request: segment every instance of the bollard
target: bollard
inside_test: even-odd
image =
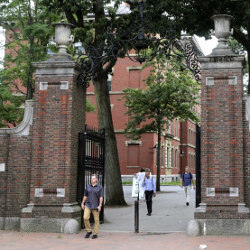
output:
[[[135,233],[139,233],[139,199],[138,199],[136,200],[135,201],[135,206],[134,219]]]

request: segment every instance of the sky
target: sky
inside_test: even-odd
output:
[[[195,37],[197,40],[201,48],[203,53],[205,54],[203,55],[209,55],[212,51],[212,49],[216,47],[217,43],[217,38],[214,36],[212,36],[212,39],[207,40],[206,41],[204,37],[200,37],[196,36]]]

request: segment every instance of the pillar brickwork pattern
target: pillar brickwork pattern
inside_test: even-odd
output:
[[[246,206],[247,199],[245,177],[246,172],[244,162],[245,150],[244,141],[243,92],[243,82],[242,71],[244,58],[239,56],[212,56],[198,58],[200,59],[202,71],[202,89],[201,104],[202,108],[201,119],[201,171],[202,175],[201,186],[201,202],[200,207],[196,209],[195,216],[196,219],[249,219],[249,210]]]
[[[195,213],[195,218],[200,219],[238,219],[249,218],[249,209],[245,207],[244,164],[244,141],[243,118],[243,85],[242,68],[244,58],[239,56],[210,56],[206,57],[201,57],[200,60],[202,67],[202,89],[201,104],[202,108],[201,123],[201,166],[202,180],[201,184],[202,188],[202,211],[199,207]]]
[[[232,34],[230,27],[230,22],[234,17],[224,14],[219,14],[212,17],[215,25],[215,35],[218,39],[218,44],[208,56],[200,56],[202,85],[201,96],[201,202],[195,211],[194,216],[195,220],[190,221],[187,230],[188,235],[208,234],[241,235],[250,233],[249,200],[249,159],[247,159],[249,150],[249,134],[246,130],[246,106],[243,99],[243,74],[244,56],[236,55],[227,44],[228,37]]]
[[[55,57],[45,62],[34,63],[35,68],[36,66],[34,121],[32,139],[32,146],[30,188],[30,200],[28,205],[22,209],[21,220],[21,231],[44,231],[59,232],[63,231],[62,227],[66,222],[66,218],[74,218],[80,222],[80,206],[76,204],[78,144],[78,133],[84,131],[85,115],[85,88],[81,85],[77,84],[77,77],[79,73],[79,65],[66,56],[64,61]]]
[[[244,122],[243,123],[244,135],[243,140],[244,144],[244,163],[243,161],[244,167],[244,196],[245,202],[247,207],[250,208],[250,95],[246,95],[244,96],[243,115]]]

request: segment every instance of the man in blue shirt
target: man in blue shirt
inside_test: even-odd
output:
[[[193,181],[193,187],[195,190],[195,182],[191,173],[190,171],[189,173],[189,169],[187,165],[185,168],[185,174],[184,172],[181,176],[181,178],[180,185],[181,183],[181,188],[184,187],[186,199],[186,205],[189,206],[190,198],[190,194],[191,184]]]
[[[93,214],[95,223],[94,228],[94,233],[92,237],[92,239],[96,239],[99,231],[99,214],[101,210],[102,204],[103,203],[104,191],[102,186],[98,184],[98,180],[97,175],[93,174],[91,177],[91,184],[86,187],[83,199],[81,205],[81,206],[84,211],[84,221],[85,227],[87,231],[85,238],[89,238],[92,233],[92,231],[89,220],[90,216],[91,212]]]
[[[156,197],[156,190],[155,183],[154,179],[150,175],[150,169],[146,168],[145,171],[145,176],[143,180],[142,185],[144,187],[145,193],[145,198],[147,206],[148,213],[146,214],[149,216],[151,216],[152,210],[152,196]]]

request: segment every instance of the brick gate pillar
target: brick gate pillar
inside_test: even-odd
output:
[[[209,56],[200,57],[202,82],[201,99],[201,108],[202,112],[201,117],[201,204],[195,211],[194,216],[199,225],[202,234],[242,234],[249,233],[250,226],[249,221],[249,208],[245,207],[244,194],[243,149],[243,68],[244,56],[236,55],[232,53],[231,49],[220,43]]]
[[[63,232],[65,226],[71,217],[72,226],[79,227],[80,223],[81,210],[80,206],[76,203],[77,187],[77,170],[78,148],[78,133],[84,130],[85,116],[85,88],[81,85],[77,84],[77,77],[80,71],[79,66],[70,56],[64,53],[54,55],[48,61],[33,63],[36,68],[35,81],[35,93],[34,98],[35,102],[32,141],[32,152],[30,182],[30,202],[26,207],[22,209],[21,222],[21,231],[32,231]]]

